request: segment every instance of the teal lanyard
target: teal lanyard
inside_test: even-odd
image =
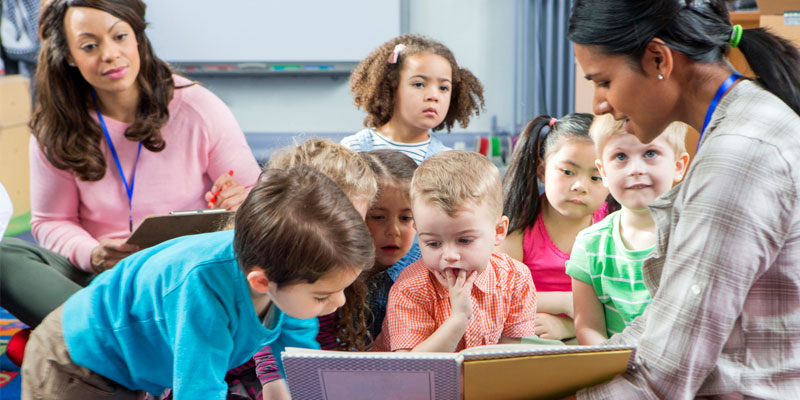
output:
[[[99,121],[119,173],[125,188],[128,199],[129,213],[129,229],[132,233],[132,199],[134,187],[136,171],[142,147],[142,142],[139,142],[136,159],[134,166],[130,184],[128,182],[123,171],[119,158],[112,141],[98,104],[96,93],[93,88],[91,92],[93,100],[94,100]]]

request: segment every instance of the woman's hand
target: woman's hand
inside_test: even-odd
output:
[[[534,330],[536,335],[543,339],[559,340],[571,338],[575,336],[574,329],[573,320],[567,317],[537,312],[534,319]]]
[[[223,208],[227,210],[236,210],[244,200],[248,193],[247,189],[241,185],[229,174],[225,173],[218,177],[209,191],[205,193],[205,198],[208,203],[208,208]]]
[[[97,247],[94,248],[91,253],[91,262],[93,270],[98,274],[113,267],[118,261],[139,250],[139,246],[126,243],[126,239],[102,239]]]

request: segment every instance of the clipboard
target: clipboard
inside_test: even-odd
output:
[[[188,235],[218,231],[224,228],[236,212],[222,209],[210,209],[208,210],[174,211],[167,215],[152,216],[145,218],[128,239],[127,243],[138,245],[143,249],[177,237]]]

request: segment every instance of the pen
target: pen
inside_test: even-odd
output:
[[[222,190],[222,187],[220,187],[214,194],[210,202],[210,204],[214,204],[216,201],[218,196]],[[233,170],[230,170],[228,173],[229,176],[232,176],[234,172]]]

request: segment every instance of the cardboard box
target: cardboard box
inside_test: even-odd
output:
[[[0,181],[9,193],[14,209],[14,217],[30,212],[30,179],[28,149],[30,134],[28,123],[30,118],[31,104],[30,92],[28,79],[17,75],[0,76]]]
[[[793,42],[800,49],[800,0],[757,0],[760,14],[760,26],[768,28],[775,34],[783,37]]]

